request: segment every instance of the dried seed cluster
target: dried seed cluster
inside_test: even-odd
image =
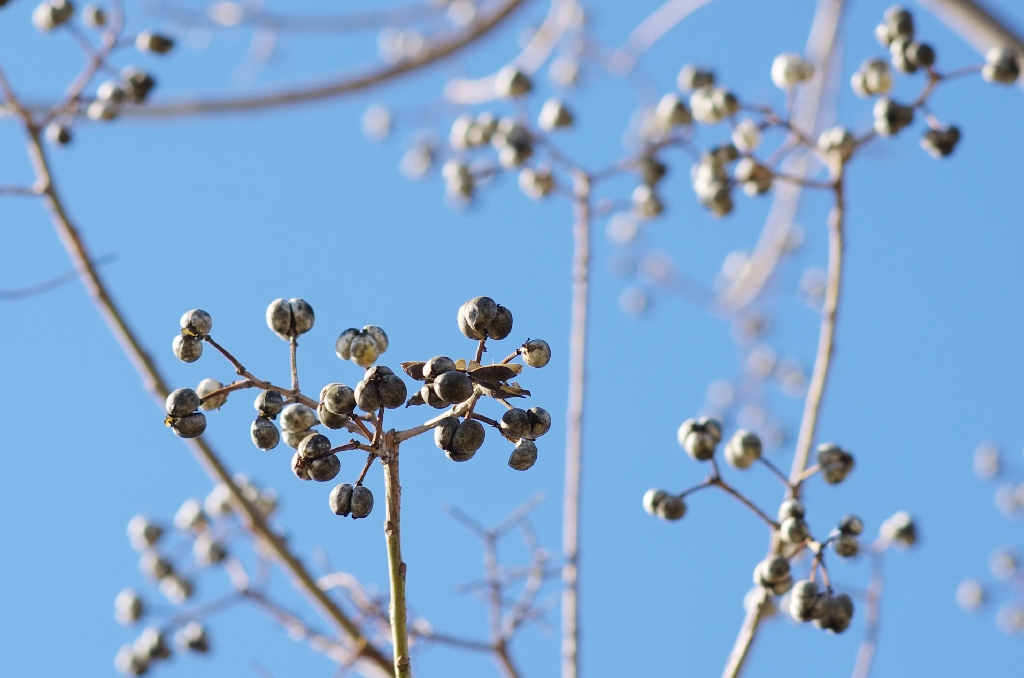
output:
[[[194,576],[201,576],[204,569],[225,563],[229,557],[229,550],[223,536],[232,532],[230,521],[233,511],[227,486],[217,484],[203,502],[194,498],[184,501],[172,520],[177,534],[178,543],[166,544],[174,535],[159,524],[140,514],[128,522],[127,532],[131,546],[140,553],[139,567],[142,574],[155,583],[161,593],[173,604],[180,605],[193,597],[195,589]],[[210,648],[208,631],[197,617],[185,622],[176,617],[172,617],[162,625],[151,622],[133,642],[122,647],[115,656],[115,669],[126,675],[144,675],[158,662],[172,656],[172,650],[167,638],[173,632],[173,643],[183,652],[207,653]],[[148,617],[160,614],[158,605],[155,613],[136,589],[125,588],[114,598],[114,617],[120,623],[127,626],[136,625]],[[245,476],[237,474],[233,480],[247,502],[266,519],[270,517],[277,505],[276,493],[272,489],[258,487]],[[191,543],[192,563],[176,564],[176,560],[188,552],[180,548]],[[191,572],[193,577],[184,575]]]
[[[434,422],[434,442],[453,461],[461,462],[470,460],[483,445],[486,435],[484,423],[495,427],[507,439],[515,443],[515,447],[507,462],[512,469],[526,471],[536,463],[538,452],[535,440],[546,433],[551,427],[551,415],[542,408],[520,409],[507,402],[510,398],[525,397],[531,394],[511,380],[522,372],[522,366],[510,361],[520,356],[526,365],[537,368],[545,367],[551,359],[550,347],[544,340],[529,339],[501,364],[483,366],[478,361],[487,341],[504,339],[511,333],[513,325],[512,313],[489,297],[477,297],[462,304],[457,315],[458,326],[463,335],[479,342],[477,358],[454,360],[447,356],[436,356],[427,361],[402,363],[403,370],[412,378],[424,384],[407,402],[407,406],[426,405],[439,409],[455,406],[451,413]],[[506,411],[498,421],[476,414],[475,409],[480,398],[488,396],[505,405]]]
[[[473,360],[437,356],[428,361],[402,363],[405,373],[423,384],[410,396],[405,381],[386,365],[373,365],[389,347],[389,337],[381,327],[372,325],[344,330],[335,343],[335,354],[366,369],[354,388],[338,381],[324,385],[315,401],[299,390],[296,359],[297,337],[314,328],[314,309],[303,299],[277,299],[267,308],[266,321],[271,330],[291,344],[292,382],[290,389],[257,379],[211,337],[212,319],[206,311],[192,310],[181,318],[181,332],[172,345],[177,356],[189,363],[201,357],[205,342],[224,355],[243,379],[227,385],[213,378],[204,379],[196,389],[179,389],[168,396],[166,424],[182,437],[195,437],[206,429],[205,412],[221,408],[232,391],[248,388],[260,389],[253,405],[257,415],[250,428],[251,441],[261,450],[274,450],[281,441],[294,450],[290,465],[293,475],[304,481],[331,482],[341,473],[340,452],[362,450],[371,454],[356,483],[335,486],[328,503],[335,514],[363,519],[372,511],[373,495],[362,483],[374,457],[387,464],[395,456],[397,432],[384,430],[385,411],[426,404],[438,409],[453,408],[447,413],[407,432],[409,437],[433,431],[436,444],[453,460],[466,461],[476,454],[485,440],[484,424],[494,427],[515,446],[507,464],[515,470],[526,470],[536,463],[538,452],[535,440],[551,428],[551,414],[539,407],[520,409],[508,401],[531,395],[514,380],[524,367],[511,361],[519,356],[528,367],[544,367],[551,360],[551,348],[544,340],[528,339],[500,364],[483,365],[479,362],[489,342],[507,338],[513,329],[513,313],[483,295],[461,305],[456,320],[463,335],[478,342]],[[205,563],[217,563],[226,555],[204,540],[196,540],[196,559]],[[506,411],[498,421],[474,411],[485,396],[505,404]],[[319,426],[332,430],[342,430],[363,437],[335,447]]]

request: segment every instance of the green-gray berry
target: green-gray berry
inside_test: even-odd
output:
[[[344,483],[336,486],[332,491],[329,497],[329,506],[333,513],[340,516],[348,516],[351,511],[351,500],[353,492],[353,488],[351,484]]]
[[[502,416],[500,422],[502,432],[508,437],[514,440],[526,437],[532,433],[532,428],[529,415],[526,411],[518,408],[513,408],[505,412]]]
[[[470,419],[464,421],[458,425],[452,437],[451,446],[447,456],[454,461],[467,461],[472,458],[483,443],[485,438],[485,431],[483,427],[478,421]]]
[[[205,415],[200,412],[196,412],[174,419],[171,423],[171,430],[178,436],[184,438],[194,438],[200,436],[205,430],[207,424]]]
[[[286,431],[291,431],[295,432],[309,429],[316,424],[316,416],[314,410],[307,406],[301,403],[292,403],[283,408],[280,413],[281,421],[281,427]]]
[[[536,444],[531,440],[521,439],[516,445],[508,461],[508,465],[515,470],[525,471],[531,468],[537,462],[538,450]]]
[[[203,350],[203,342],[194,336],[176,335],[172,341],[172,350],[175,356],[181,361],[187,363],[191,363],[196,361],[201,357]]]
[[[522,348],[523,361],[528,365],[535,368],[541,368],[545,366],[549,363],[551,356],[550,346],[543,340],[535,339],[526,342]]]
[[[256,419],[253,423],[250,430],[252,441],[259,449],[267,451],[273,449],[279,444],[281,436],[279,431],[274,423],[268,419],[261,416]]]
[[[355,519],[366,518],[371,512],[373,507],[374,501],[372,493],[369,489],[363,486],[358,486],[353,489],[350,502],[351,515]]]
[[[449,404],[457,404],[465,401],[473,395],[474,389],[471,379],[464,373],[456,371],[451,371],[441,374],[433,383],[433,390],[439,398]]]
[[[273,419],[279,414],[284,406],[282,395],[275,391],[262,391],[255,400],[254,406],[260,415],[266,417]]]

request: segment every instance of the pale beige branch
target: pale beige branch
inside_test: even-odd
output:
[[[995,46],[1012,47],[1024,56],[1024,38],[1019,30],[1015,30],[985,7],[982,3],[971,0],[917,0],[918,3],[930,11],[948,27],[982,55]]]
[[[526,1],[524,0],[503,0],[490,12],[481,12],[478,18],[466,28],[428,44],[417,56],[390,65],[368,69],[362,73],[340,75],[319,83],[280,88],[254,94],[236,96],[186,99],[124,108],[125,116],[148,117],[169,117],[200,114],[252,111],[326,99],[365,90],[376,85],[391,81],[452,56],[472,44],[498,26]]]
[[[800,185],[779,182],[774,189],[773,203],[764,227],[747,266],[739,276],[719,295],[715,305],[727,312],[734,312],[749,305],[763,290],[786,252],[793,230],[803,191]],[[807,134],[814,134],[829,123],[831,103],[829,81],[837,79],[840,66],[837,59],[840,46],[839,31],[846,0],[820,0],[806,47],[806,55],[816,66],[816,74],[812,81],[802,86],[798,94],[792,121],[793,126]],[[782,165],[782,171],[789,176],[805,178],[820,164],[812,152],[802,149],[791,154]]]

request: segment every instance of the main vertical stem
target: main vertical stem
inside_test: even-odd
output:
[[[400,524],[401,490],[399,475],[399,444],[392,431],[384,435],[383,449],[387,456],[383,460],[386,500],[386,511],[384,528],[386,537],[390,585],[390,619],[393,639],[394,669],[396,678],[407,678],[411,676],[407,621],[406,588],[406,564],[402,561]]]
[[[579,171],[574,177],[573,277],[571,317],[566,447],[563,511],[562,626],[562,678],[579,678],[579,587],[578,583],[582,436],[585,390],[585,361],[589,299],[590,243],[590,177]]]

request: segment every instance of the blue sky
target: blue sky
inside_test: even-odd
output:
[[[263,310],[273,298],[302,296],[316,308],[317,325],[302,342],[300,364],[308,384],[358,380],[358,368],[333,356],[334,339],[343,328],[377,323],[392,339],[385,364],[472,350],[454,324],[459,303],[487,293],[515,313],[514,338],[544,337],[555,350],[551,364],[522,380],[556,420],[530,473],[508,470],[505,447],[491,439],[472,463],[453,465],[425,438],[403,447],[405,548],[412,605],[439,630],[481,638],[487,622],[483,606],[453,588],[481,573],[479,544],[441,510],[450,503],[491,524],[539,492],[547,497],[534,516],[541,542],[558,552],[571,244],[568,203],[527,201],[511,176],[493,182],[466,211],[446,206],[440,177],[409,183],[396,170],[404,148],[425,128],[442,136],[456,111],[437,103],[439,89],[452,74],[484,74],[515,54],[517,32],[542,18],[544,6],[534,2],[485,44],[421,77],[355,98],[251,115],[80,126],[73,146],[53,154],[59,184],[94,253],[115,255],[103,272],[136,328],[176,386],[232,377],[229,365],[210,352],[196,365],[178,364],[169,350],[182,311],[200,306],[214,315],[214,335],[258,374],[286,379],[287,346],[265,328]],[[849,168],[848,265],[835,364],[819,432],[857,454],[857,469],[842,486],[811,482],[806,497],[811,525],[821,533],[848,511],[864,517],[869,535],[895,510],[911,510],[922,522],[920,548],[886,556],[886,592],[876,675],[1019,675],[1022,646],[994,629],[994,611],[964,615],[952,597],[961,578],[987,575],[988,553],[1004,543],[1022,547],[1019,524],[1006,523],[992,504],[992,488],[971,476],[971,453],[982,439],[1000,442],[1018,472],[1023,465],[1024,344],[1022,195],[1017,180],[1024,144],[1023,92],[971,78],[939,89],[931,111],[964,130],[955,155],[936,162],[917,146],[921,126],[869,148]],[[167,521],[185,498],[207,494],[210,484],[153,406],[78,284],[26,300],[1,303],[0,380],[7,393],[0,461],[0,582],[0,674],[15,676],[109,675],[115,651],[135,636],[112,620],[112,597],[127,585],[160,599],[140,576],[123,527],[139,511]],[[651,486],[683,489],[704,475],[674,442],[677,425],[701,409],[708,383],[740,372],[729,324],[686,302],[662,295],[640,319],[622,316],[617,299],[627,283],[610,271],[618,251],[597,223],[583,518],[583,664],[586,675],[717,674],[743,617],[741,601],[765,544],[764,527],[735,503],[709,492],[694,496],[684,521],[665,525],[642,513],[639,497]],[[803,49],[814,2],[762,3],[719,0],[695,13],[649,53],[644,68],[660,91],[671,92],[678,68],[690,60],[714,65],[723,82],[750,100],[783,104],[767,74],[776,53]],[[325,508],[330,485],[312,487],[293,478],[284,449],[262,454],[248,441],[249,395],[210,416],[209,436],[231,466],[281,493],[280,521],[310,564],[319,548],[334,564],[387,591],[379,512],[362,522],[340,521]],[[719,222],[699,209],[687,180],[690,161],[678,152],[663,191],[669,210],[645,230],[644,246],[665,252],[688,274],[710,283],[728,252],[753,246],[769,204],[738,196],[736,214]],[[240,607],[210,621],[216,653],[208,659],[178,658],[158,670],[166,676],[258,675],[254,661],[275,676],[332,674],[332,663],[290,640],[258,612]],[[0,65],[27,99],[46,99],[75,74],[80,63],[70,39],[39,36],[28,23],[31,5],[22,1],[0,10]],[[28,199],[0,197],[0,289],[21,288],[69,268],[42,207]],[[567,98],[580,122],[562,145],[589,168],[621,158],[621,136],[638,104],[628,86],[593,72]],[[770,345],[811,368],[818,320],[794,295],[802,270],[825,264],[825,201],[811,198],[798,217],[807,239],[778,282]],[[780,620],[767,625],[752,657],[749,676],[792,675],[794,654],[828,676],[849,672],[865,628],[862,613],[839,638]],[[203,51],[183,49],[168,58],[130,57],[158,74],[160,92],[231,91],[246,41],[227,35]],[[375,58],[373,36],[338,45],[330,38],[289,38],[257,84],[288,81]],[[841,123],[868,128],[872,105],[851,95],[846,78],[863,59],[881,52],[871,32],[886,3],[854,2],[846,19]],[[595,36],[616,45],[656,4],[597,2],[591,20]],[[433,647],[414,656],[419,676],[492,675],[487,658]],[[516,655],[528,676],[555,675],[558,635],[530,627],[516,640]],[[917,10],[918,29],[938,50],[940,67],[978,63],[979,57],[936,20]],[[0,123],[0,185],[28,182],[30,175],[17,127]],[[368,142],[359,130],[362,111],[373,102],[395,107],[398,131],[382,145]],[[765,472],[731,476],[772,513],[780,488]],[[833,563],[835,579],[854,590],[867,585],[867,562]],[[802,404],[773,390],[769,400],[792,434]],[[316,619],[276,572],[272,589],[308,620]],[[205,598],[229,587],[217,571],[199,582]],[[1020,28],[1024,9],[1003,0],[991,3]],[[381,471],[374,468],[367,485],[382,499]],[[354,478],[361,464],[345,458],[342,474]],[[398,424],[417,424],[422,412],[402,412]],[[783,446],[772,459],[788,467],[791,447]],[[633,186],[623,180],[608,189],[623,198]],[[132,27],[160,24],[136,11]],[[521,560],[523,550],[511,541],[503,552]],[[528,102],[536,114],[548,86]]]

